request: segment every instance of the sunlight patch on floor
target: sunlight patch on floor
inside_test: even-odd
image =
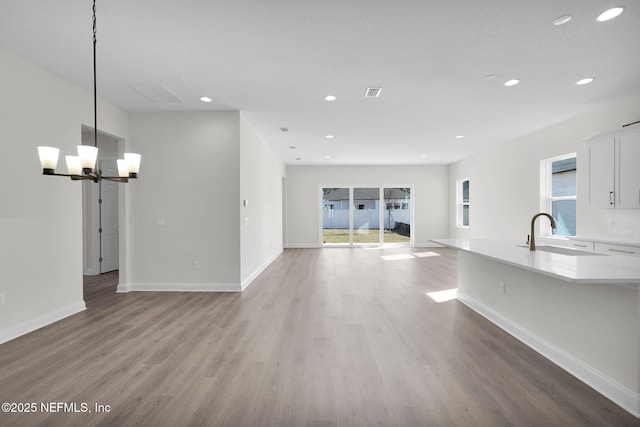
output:
[[[457,295],[458,288],[453,288],[455,289],[451,289],[440,291],[426,293],[435,303],[440,303],[456,299]]]
[[[417,252],[415,253],[406,254],[388,255],[382,255],[381,258],[386,261],[404,260],[408,259],[419,258],[429,257],[440,256],[440,254],[433,252]]]
[[[429,257],[440,256],[440,254],[435,252],[419,252],[411,254],[413,255],[413,256],[421,258],[424,257]]]
[[[386,261],[391,261],[408,259],[412,259],[415,257],[411,254],[399,254],[395,255],[385,255],[381,256],[382,259]]]

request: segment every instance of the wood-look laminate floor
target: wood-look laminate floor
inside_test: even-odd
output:
[[[91,413],[66,412],[25,414],[0,413],[0,426],[508,426],[638,426],[640,421],[455,300],[435,303],[426,293],[456,288],[456,256],[452,249],[368,249],[288,249],[243,293],[142,293],[114,294],[117,274],[103,275],[86,281],[86,311],[0,346],[0,402],[32,403],[54,402],[86,404]],[[94,404],[109,405],[110,412],[96,413]]]

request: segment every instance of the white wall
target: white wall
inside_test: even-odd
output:
[[[318,231],[321,226],[321,212],[320,187],[366,186],[400,186],[413,185],[412,201],[415,211],[412,229],[415,246],[428,246],[431,238],[447,237],[448,233],[448,203],[447,186],[448,178],[446,166],[286,166],[287,195],[286,234],[287,238],[286,247],[321,247]]]
[[[240,278],[240,230],[238,226],[240,181],[239,111],[218,112],[154,113],[136,113],[130,115],[130,149],[143,155],[139,179],[130,184],[127,217],[127,237],[126,278],[121,275],[119,291],[152,289],[165,290],[239,290]]]
[[[595,135],[618,129],[624,124],[640,120],[640,95],[623,99],[588,114],[582,115],[470,157],[451,165],[449,171],[449,206],[450,210],[449,233],[452,238],[479,238],[502,237],[527,239],[531,217],[540,210],[540,160],[577,151],[578,177],[577,235],[588,237],[620,237],[630,231],[634,233],[633,237],[624,237],[640,241],[640,210],[587,209],[587,193],[586,146],[584,140]],[[460,229],[455,226],[455,187],[456,179],[470,177],[470,229]],[[607,217],[613,217],[615,226],[608,226]]]
[[[75,146],[81,144],[81,126],[93,124],[93,101],[92,94],[70,84],[41,68],[5,50],[0,49],[0,125],[2,152],[0,159],[0,270],[2,274],[0,292],[5,294],[6,304],[0,307],[0,343],[84,309],[82,282],[82,190],[80,182],[72,182],[67,178],[42,176],[36,146],[41,145],[53,145],[61,149],[58,171],[66,172],[63,155],[75,153]],[[107,103],[99,102],[100,128],[112,134],[126,138],[128,130],[127,114]]]
[[[243,289],[281,253],[283,249],[282,217],[283,213],[282,190],[282,181],[285,176],[284,166],[273,149],[264,140],[242,114],[240,114],[240,197],[235,200],[240,207],[239,223],[241,240],[241,280]],[[243,204],[246,199],[247,205]]]

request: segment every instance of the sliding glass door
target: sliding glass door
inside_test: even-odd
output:
[[[322,238],[323,244],[347,244],[351,244],[350,235],[350,188],[322,188]]]
[[[408,187],[404,188],[400,187],[394,188],[383,188],[384,208],[384,243],[410,243],[411,229],[411,189]]]
[[[336,188],[322,187],[322,242],[326,245],[370,245],[391,244],[411,244],[411,220],[412,216],[411,193],[411,187],[344,187]]]
[[[380,188],[370,188],[353,188],[353,244],[380,244]]]

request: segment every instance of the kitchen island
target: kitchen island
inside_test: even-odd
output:
[[[531,253],[524,242],[502,239],[435,239],[434,243],[458,249],[458,300],[471,308],[592,387],[636,416],[640,416],[640,262],[638,258],[619,255],[608,255],[544,245]]]

